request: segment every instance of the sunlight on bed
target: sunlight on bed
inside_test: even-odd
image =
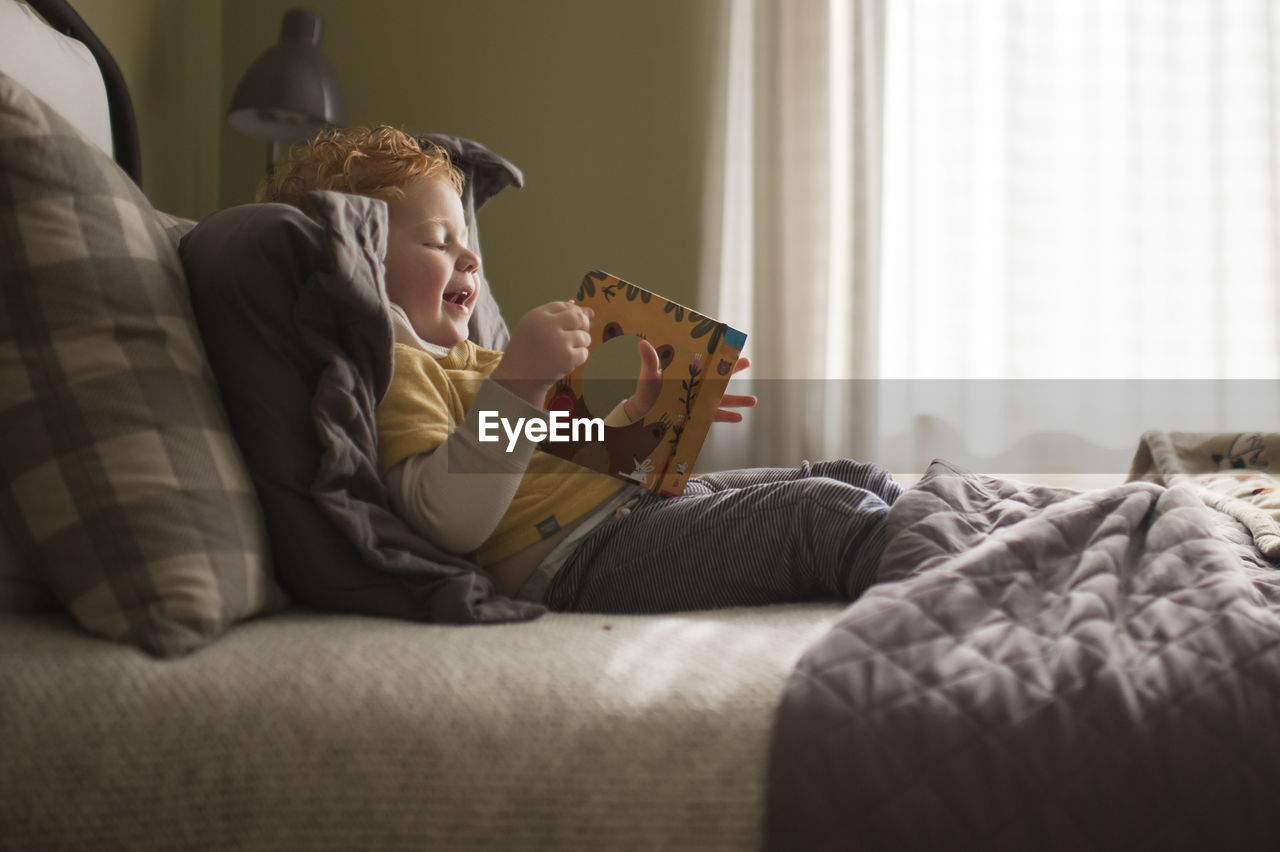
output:
[[[625,641],[619,642],[603,672],[607,679],[625,683],[629,697],[639,703],[657,702],[675,693],[709,694],[742,687],[742,680],[725,674],[754,666],[785,671],[794,665],[802,650],[826,632],[842,610],[841,605],[784,606],[700,613],[662,618],[626,618],[613,623],[611,631],[625,634]],[[679,657],[673,658],[672,648],[680,649]]]

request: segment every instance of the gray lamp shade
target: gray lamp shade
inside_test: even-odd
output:
[[[268,50],[253,63],[238,84],[228,111],[228,121],[238,130],[252,137],[277,142],[293,142],[310,136],[327,125],[343,125],[346,121],[345,97],[336,69],[320,49],[324,26],[322,16],[308,10],[291,9],[283,17],[279,42]]]

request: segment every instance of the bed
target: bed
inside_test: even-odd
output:
[[[63,70],[0,67],[0,235],[4,268],[0,322],[0,521],[0,847],[18,849],[538,848],[887,849],[1271,848],[1280,825],[1280,603],[1271,466],[1280,456],[1278,436],[1144,435],[1129,483],[1092,491],[1048,488],[971,473],[939,461],[894,507],[879,582],[858,601],[642,616],[561,615],[502,598],[474,567],[419,540],[389,511],[371,462],[371,411],[389,371],[388,323],[377,280],[384,210],[365,199],[320,193],[314,220],[271,205],[243,205],[192,223],[153,209],[142,192],[128,97],[103,48],[63,2],[38,3],[51,28],[10,0],[0,0],[1,24]],[[474,141],[434,134],[465,167],[468,216],[522,177],[516,166]],[[490,292],[471,333],[500,347],[506,327]]]

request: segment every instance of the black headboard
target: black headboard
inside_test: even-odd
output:
[[[106,87],[112,132],[112,142],[117,163],[126,171],[139,187],[142,183],[140,146],[134,109],[123,75],[110,53],[85,22],[65,0],[27,0],[28,4],[40,14],[54,29],[83,43],[97,60]]]

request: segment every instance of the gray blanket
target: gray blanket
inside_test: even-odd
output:
[[[376,466],[375,408],[391,377],[392,334],[382,277],[387,205],[374,199],[331,192],[311,193],[316,219],[283,204],[250,204],[218,211],[199,223],[182,241],[181,252],[202,337],[236,439],[252,475],[270,534],[275,576],[296,601],[321,609],[448,623],[483,623],[530,619],[542,613],[543,607],[499,596],[492,579],[464,558],[448,553],[418,535],[394,513]]]
[[[890,536],[878,583],[803,657],[784,694],[772,745],[766,834],[771,848],[908,849],[969,848],[998,849],[1273,848],[1280,817],[1280,573],[1256,550],[1246,529],[1228,515],[1208,509],[1193,489],[1136,482],[1092,493],[1040,487],[969,474],[939,462],[890,510]]]

